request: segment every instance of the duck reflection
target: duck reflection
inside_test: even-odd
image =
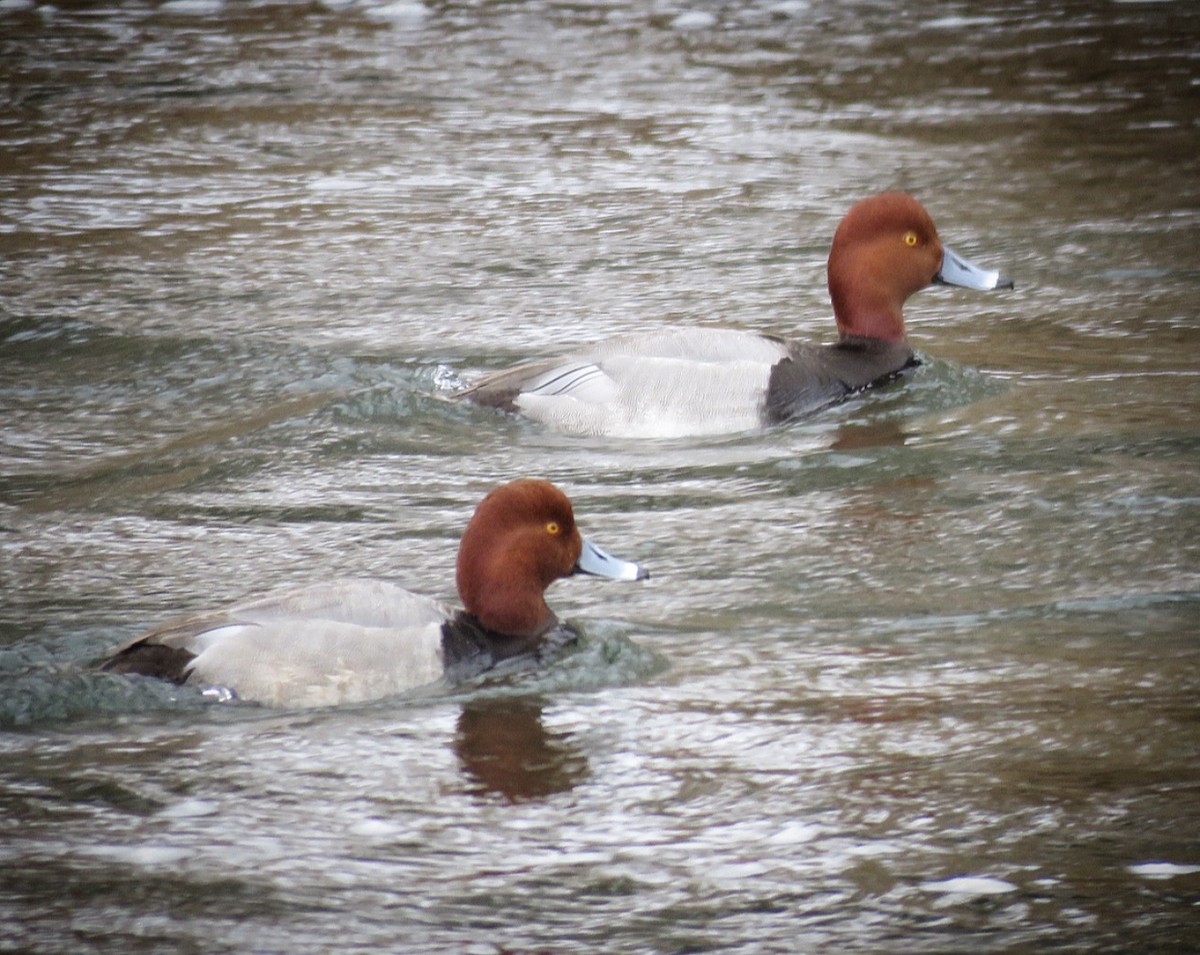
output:
[[[888,420],[870,424],[843,425],[838,430],[836,437],[831,445],[831,449],[845,451],[887,446],[903,446],[914,433],[904,431],[897,420]]]
[[[527,698],[493,698],[472,701],[464,705],[453,746],[464,772],[475,784],[471,791],[498,793],[513,802],[543,798],[554,793],[568,791],[590,774],[586,758],[574,743],[570,732],[550,733],[542,723],[543,700]]]

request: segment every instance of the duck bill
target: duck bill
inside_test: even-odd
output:
[[[943,247],[943,258],[941,266],[933,281],[938,284],[944,284],[985,291],[1001,288],[1013,289],[1014,285],[1011,279],[997,271],[984,269],[957,254],[947,247]]]
[[[575,572],[614,579],[631,581],[649,578],[649,572],[639,564],[618,558],[608,553],[584,537],[581,555],[575,567]]]

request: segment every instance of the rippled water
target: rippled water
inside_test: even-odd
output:
[[[1200,13],[1191,3],[748,3],[180,3],[0,3],[0,748],[0,949],[34,951],[774,952],[1193,951],[1200,936],[1200,567],[1198,561],[1200,179],[1195,170]],[[451,599],[453,558],[464,519],[487,488],[525,472],[562,484],[589,534],[655,571],[638,587],[572,579],[551,590],[553,605],[587,629],[584,646],[545,671],[501,673],[452,694],[307,713],[210,704],[191,691],[91,673],[84,664],[149,623],[245,593],[342,574],[395,576],[416,590]],[[918,194],[953,247],[1018,279],[1015,293],[923,292],[909,303],[908,331],[927,361],[911,380],[793,426],[720,439],[628,442],[568,438],[442,398],[481,371],[637,328],[711,323],[818,338],[832,335],[823,263],[837,219],[856,198],[892,186]]]

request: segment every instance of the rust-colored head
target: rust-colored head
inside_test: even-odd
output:
[[[475,616],[486,629],[502,634],[521,637],[539,636],[557,622],[544,597],[544,590],[557,579],[573,574],[584,544],[576,527],[571,503],[563,492],[545,480],[519,479],[491,491],[478,506],[463,535],[458,555],[456,576],[459,595],[467,612]]]
[[[904,192],[887,192],[860,201],[851,208],[835,231],[828,264],[828,284],[840,337],[859,336],[899,342],[905,337],[902,307],[910,295],[934,282],[943,262],[943,247],[931,217],[918,201]]]

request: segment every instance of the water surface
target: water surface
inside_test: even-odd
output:
[[[1200,13],[1189,3],[909,3],[536,3],[0,4],[0,806],[4,948],[35,951],[775,952],[1194,951],[1200,927],[1200,576],[1198,566],[1200,179],[1194,169]],[[191,691],[91,673],[84,664],[147,624],[270,587],[343,575],[383,575],[449,600],[457,537],[474,504],[493,485],[525,473],[546,476],[569,491],[585,531],[655,572],[638,587],[575,579],[554,586],[551,602],[588,633],[582,648],[542,672],[501,674],[451,693],[308,713],[215,705]],[[802,423],[723,439],[626,442],[569,438],[443,398],[478,373],[608,335],[681,324],[713,324],[829,339],[824,262],[835,223],[856,198],[895,186],[921,197],[956,250],[1016,277],[1014,293],[926,290],[908,304],[909,336],[927,361],[911,379]]]

